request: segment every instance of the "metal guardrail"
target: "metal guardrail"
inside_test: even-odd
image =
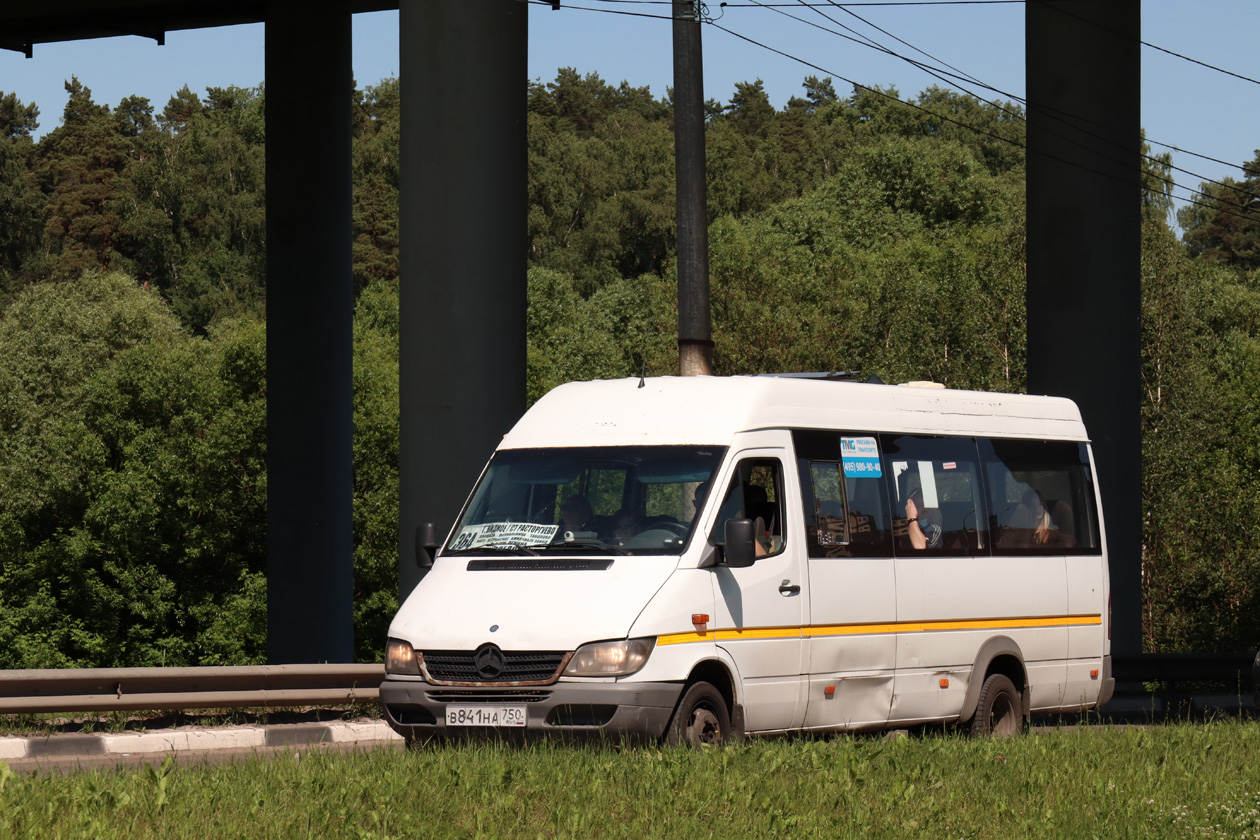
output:
[[[255,666],[0,670],[0,714],[61,712],[202,709],[253,707],[325,706],[377,701],[384,674],[383,664],[307,664]]]
[[[1249,687],[1254,690],[1255,684],[1254,668],[1259,660],[1256,653],[1155,653],[1134,655],[1112,655],[1113,675],[1118,682],[1166,682],[1174,686],[1179,682],[1218,682]]]
[[[304,665],[90,669],[40,669],[0,671],[0,714],[103,711],[172,710],[254,707],[327,706],[377,701],[384,676],[383,664],[308,664]],[[1177,682],[1218,682],[1255,688],[1260,655],[1249,653],[1173,653],[1112,656],[1113,675],[1118,682],[1166,682],[1175,687]]]

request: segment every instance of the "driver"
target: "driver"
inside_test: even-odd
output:
[[[594,515],[590,502],[585,496],[575,495],[570,497],[563,502],[561,510],[562,530],[572,532],[591,530],[587,525]]]
[[[619,545],[623,545],[641,530],[641,524],[635,512],[629,508],[622,508],[612,517],[612,531],[613,537]]]

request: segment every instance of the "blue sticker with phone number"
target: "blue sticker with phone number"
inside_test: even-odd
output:
[[[882,476],[882,469],[875,437],[841,437],[841,448],[843,472],[846,477],[867,478],[877,478]]]

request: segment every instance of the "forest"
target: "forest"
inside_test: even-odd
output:
[[[99,105],[82,81],[70,79],[58,125],[37,138],[42,109],[0,91],[0,668],[250,664],[266,661],[266,465],[264,88],[177,90],[160,110],[143,97]],[[1025,279],[1024,118],[1019,105],[985,102],[935,86],[908,98],[891,88],[837,92],[830,79],[810,77],[782,108],[770,102],[759,80],[737,84],[728,101],[706,105],[714,363],[717,374],[845,369],[895,382],[928,378],[955,388],[1025,390]],[[1243,651],[1260,644],[1260,287],[1260,152],[1231,179],[1198,186],[1204,198],[1174,213],[1171,159],[1146,151],[1142,188],[1133,190],[1142,212],[1143,642],[1146,651]],[[531,401],[566,380],[677,372],[672,106],[668,97],[565,67],[550,82],[528,81],[528,394]],[[354,188],[354,555],[356,657],[379,662],[397,586],[399,80],[356,89],[352,105]]]

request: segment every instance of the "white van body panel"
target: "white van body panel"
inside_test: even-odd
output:
[[[896,557],[898,618],[900,624],[956,622],[978,626],[898,634],[897,691],[892,720],[907,721],[939,717],[941,709],[959,706],[952,696],[966,691],[966,683],[952,678],[949,689],[940,689],[938,680],[950,670],[969,671],[983,642],[997,631],[1018,643],[1028,667],[1038,669],[1038,679],[1030,681],[1030,706],[1034,710],[1059,706],[1066,682],[1067,627],[1020,627],[1003,619],[1068,615],[1066,573],[1063,558],[994,556],[949,558],[947,563],[936,557]],[[1033,585],[1011,585],[1011,581],[1031,581]]]
[[[812,618],[807,644],[809,652],[809,679],[806,727],[812,729],[856,729],[884,725],[889,718],[899,637],[889,626],[897,614],[895,566],[883,558],[812,558],[808,559]],[[835,686],[829,696],[827,686]]]
[[[805,642],[799,629],[810,624],[808,586],[803,560],[803,533],[794,529],[798,523],[789,520],[783,552],[763,558],[748,568],[719,567],[712,570],[714,593],[714,626],[728,631],[728,635],[719,634],[717,644],[727,652],[741,673],[748,732],[797,729],[804,719],[807,664]],[[746,459],[778,462],[786,473],[790,473],[790,436],[780,430],[735,434],[724,468],[715,482],[715,487],[727,487],[737,465]],[[710,533],[716,524],[717,510],[711,505],[702,521],[702,534]],[[799,587],[796,591],[780,591],[791,586]]]
[[[699,444],[729,445],[737,433],[761,429],[801,428],[933,431],[954,434],[1003,435],[1068,440],[1087,440],[1075,403],[1062,398],[755,377],[661,377],[642,380],[628,379],[571,383],[559,386],[540,399],[504,437],[500,449],[596,445]]]
[[[603,571],[467,571],[463,558],[437,563],[425,578],[431,582],[414,589],[391,626],[391,635],[398,638],[441,639],[442,650],[474,649],[490,640],[509,650],[571,650],[590,641],[625,638],[645,605],[669,579],[677,564],[677,557],[635,558],[636,564],[615,564]],[[540,611],[546,615],[546,621],[540,620]]]
[[[684,549],[662,554],[570,550],[564,556],[600,561],[590,568],[547,566],[550,555],[508,557],[492,551],[443,551],[392,622],[389,636],[422,651],[474,651],[491,644],[507,651],[573,652],[592,642],[647,638],[655,645],[642,669],[621,677],[555,676],[529,710],[529,730],[576,734],[660,736],[684,687],[700,677],[722,689],[741,731],[838,730],[965,720],[974,710],[979,686],[995,667],[1011,675],[1031,711],[1076,710],[1093,706],[1110,695],[1109,589],[1103,516],[1096,511],[1102,549],[1089,554],[1027,556],[985,545],[977,555],[919,556],[900,550],[887,556],[812,556],[803,508],[816,491],[802,486],[806,460],[795,451],[794,430],[868,436],[902,435],[1073,442],[1087,450],[1088,437],[1075,404],[1060,398],[761,377],[665,377],[572,383],[558,387],[538,401],[505,436],[497,452],[612,447],[713,447],[718,461]],[[720,562],[722,491],[739,482],[741,463],[776,464],[782,479],[776,504],[785,512],[768,554],[741,569]],[[458,696],[415,675],[390,672],[380,693],[392,726],[409,737],[443,731],[442,710],[447,703],[497,702],[501,689],[488,683]]]
[[[679,568],[647,603],[629,631],[630,638],[653,636],[658,639],[657,646],[644,669],[624,680],[629,681],[650,681],[675,679],[680,670],[690,671],[695,662],[724,656],[719,652],[712,632],[698,638],[691,616],[711,615],[714,609],[713,576],[711,569]],[[682,637],[676,642],[670,642],[674,635]]]

